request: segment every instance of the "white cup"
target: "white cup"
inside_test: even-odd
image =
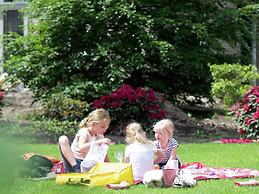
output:
[[[165,169],[173,169],[177,170],[178,168],[178,160],[175,160],[169,159],[166,165],[165,164]]]

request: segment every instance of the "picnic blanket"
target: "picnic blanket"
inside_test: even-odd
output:
[[[259,177],[259,170],[254,169],[242,168],[229,168],[213,167],[209,167],[199,162],[195,162],[191,163],[183,164],[181,168],[184,169],[188,169],[191,173],[193,176],[195,180],[199,180],[218,179],[222,179],[241,178],[250,178]]]

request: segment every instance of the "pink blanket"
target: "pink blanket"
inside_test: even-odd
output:
[[[253,178],[259,176],[259,170],[244,168],[224,168],[212,167],[208,167],[203,164],[199,162],[195,162],[193,163],[188,163],[183,165],[182,168],[188,169],[194,177],[194,179],[199,180],[215,179],[236,178]]]

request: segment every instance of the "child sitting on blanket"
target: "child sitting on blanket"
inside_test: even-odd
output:
[[[126,142],[129,144],[126,146],[125,153],[125,161],[133,164],[132,165],[132,166],[134,181],[141,181],[143,180],[143,176],[147,171],[152,170],[154,163],[158,162],[164,157],[162,152],[155,147],[152,143],[152,142],[148,140],[145,133],[142,129],[141,125],[139,123],[133,122],[126,127]]]
[[[79,130],[76,135],[71,146],[67,137],[63,135],[59,139],[59,145],[65,170],[65,172],[81,172],[80,165],[82,161],[83,161],[89,150],[92,142],[93,142],[99,145],[104,144],[110,144],[113,142],[109,139],[104,137],[103,135],[109,126],[110,121],[110,117],[108,112],[101,108],[93,111],[84,119],[80,122],[79,126]],[[110,161],[106,155],[105,161]]]
[[[176,155],[178,145],[177,141],[171,136],[173,136],[174,126],[173,122],[169,119],[165,119],[158,121],[153,127],[155,134],[156,141],[154,141],[154,146],[155,144],[156,148],[162,150],[162,151],[164,154],[164,158],[158,164],[162,170],[167,163],[169,159],[172,160],[178,160],[178,168],[180,168],[181,164],[179,159],[177,157],[177,153]]]

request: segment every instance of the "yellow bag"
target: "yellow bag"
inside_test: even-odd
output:
[[[56,178],[56,183],[59,184],[81,184],[89,186],[104,186],[108,184],[115,184],[119,183],[123,181],[127,181],[131,186],[134,182],[133,179],[132,168],[131,164],[127,163],[107,163],[103,162],[105,163],[98,163],[87,173],[74,173],[62,174],[58,174]]]

